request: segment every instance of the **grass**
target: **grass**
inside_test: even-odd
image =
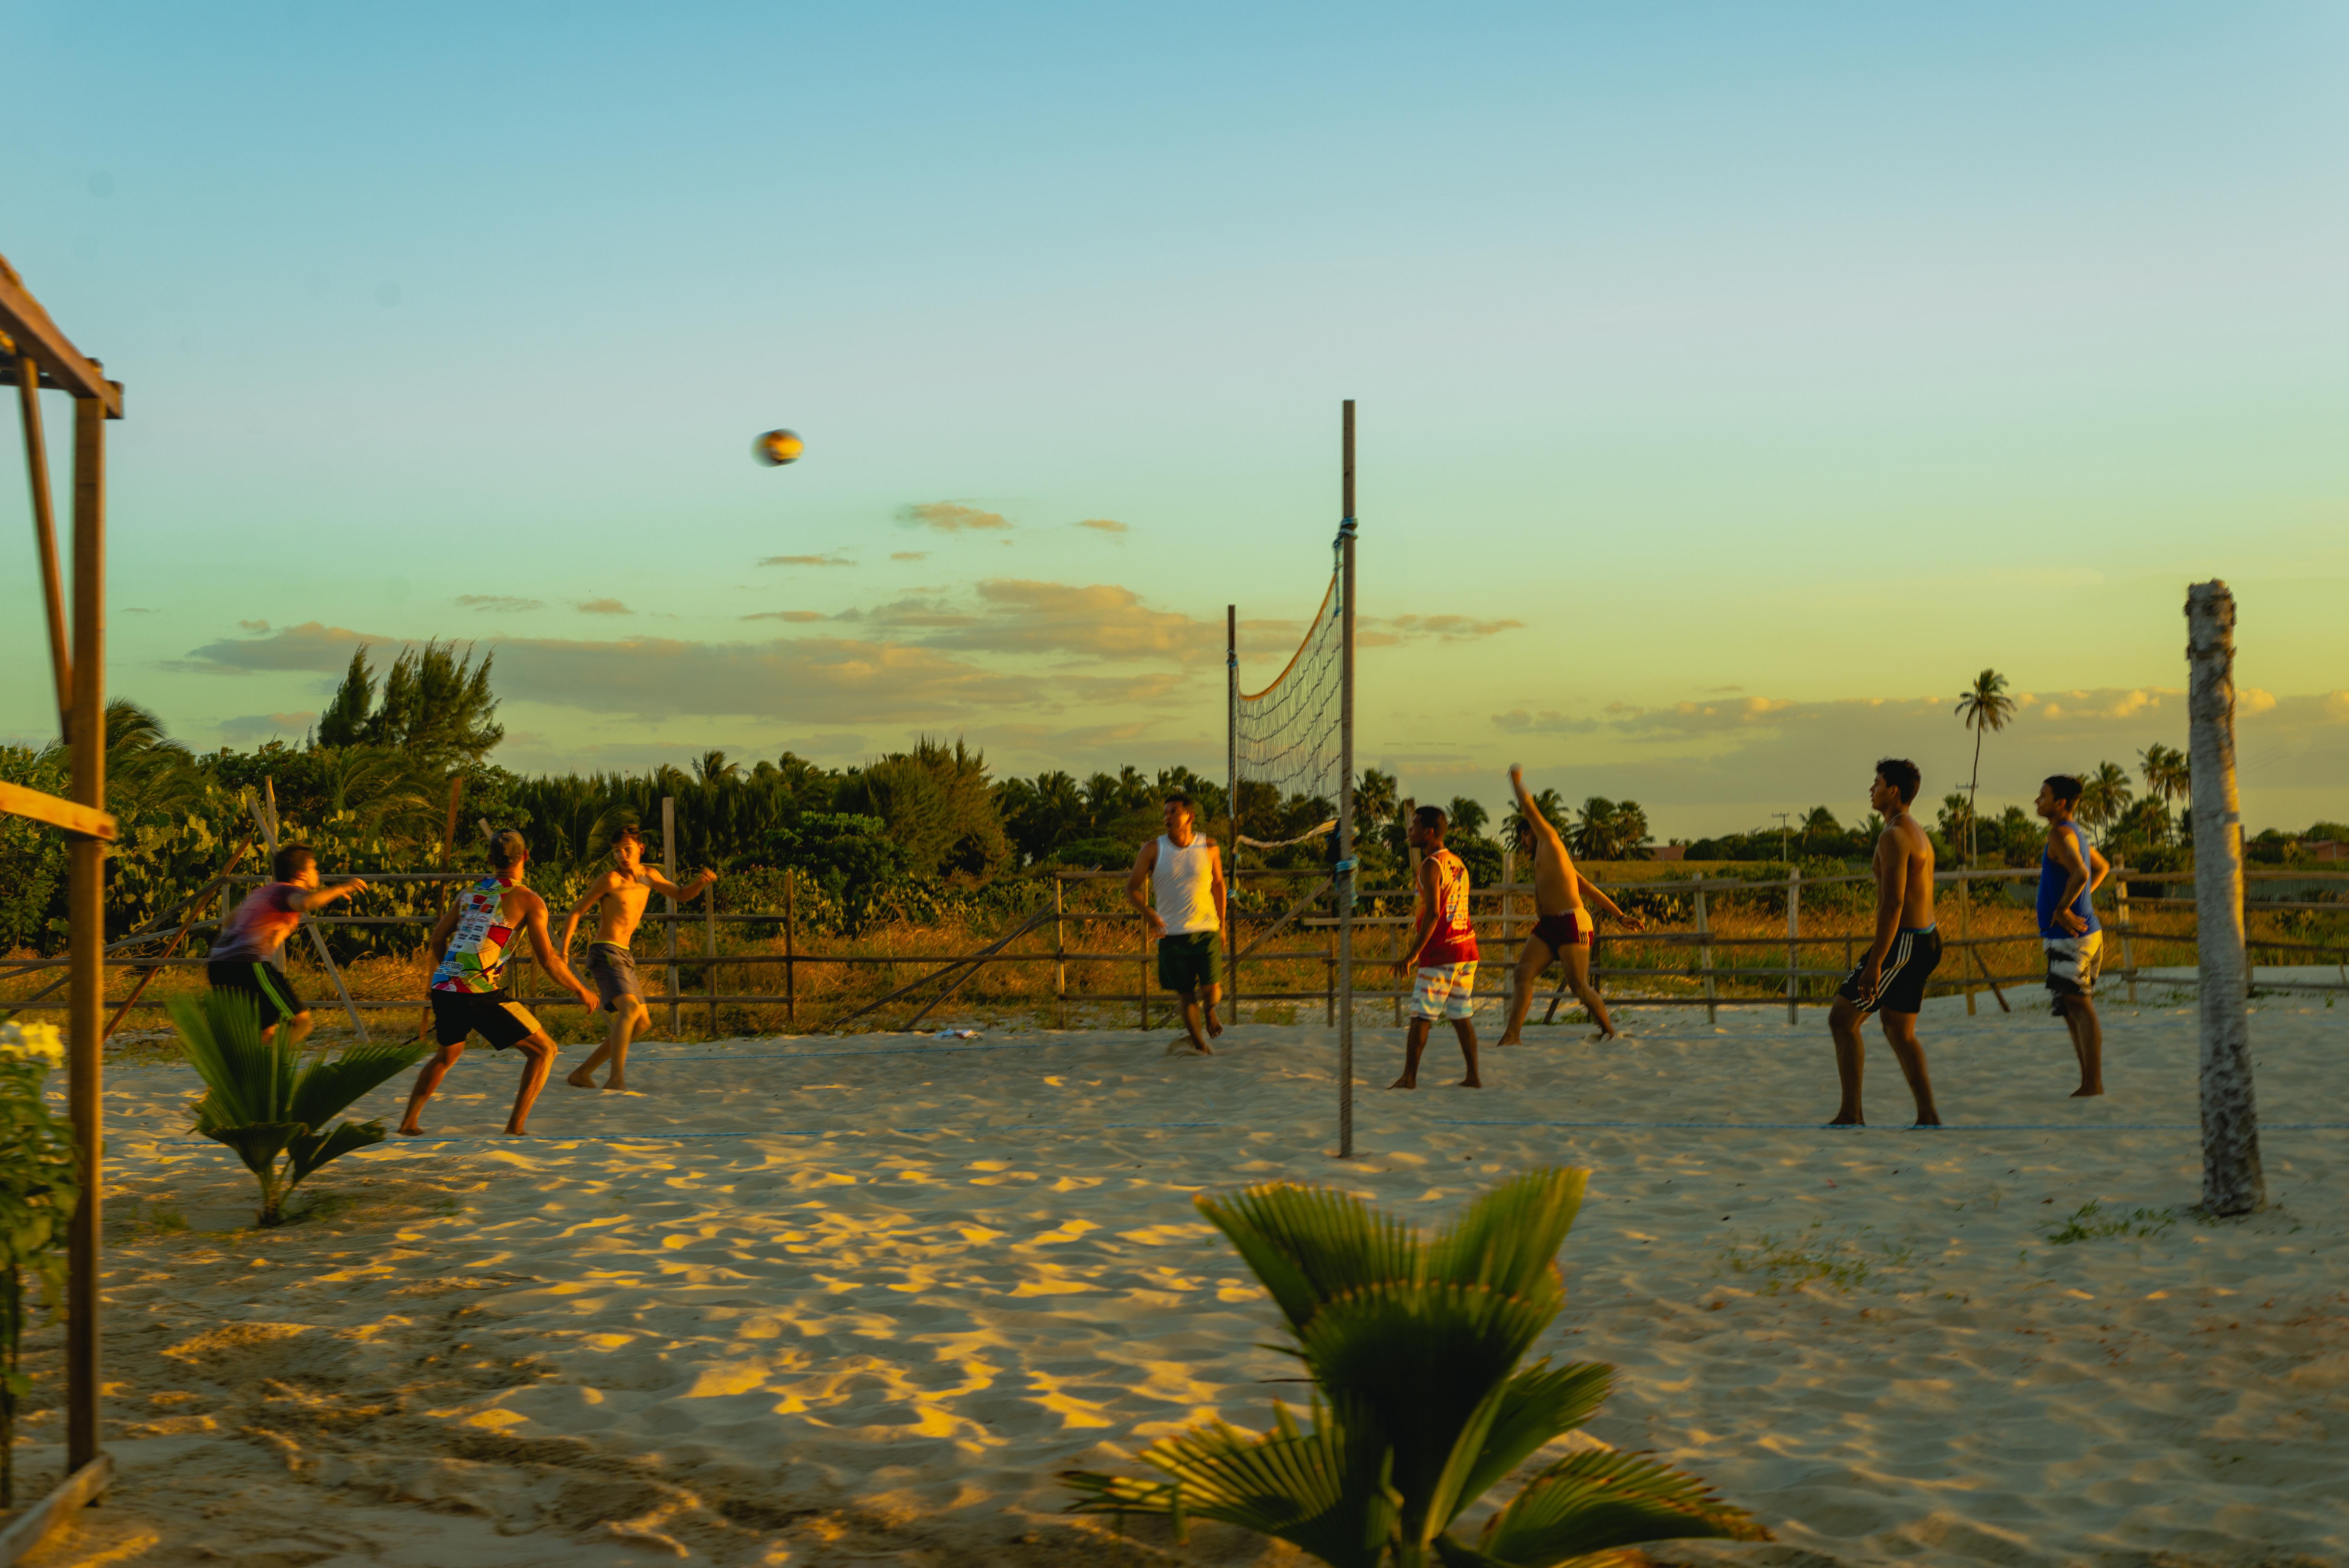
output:
[[[1822,1220],[1785,1239],[1764,1233],[1751,1243],[1725,1248],[1723,1259],[1732,1274],[1758,1277],[1757,1295],[1783,1295],[1815,1284],[1844,1294],[1864,1287],[1878,1270],[1905,1270],[1913,1256],[1913,1248],[1870,1239],[1871,1226],[1854,1232],[1829,1232]]]
[[[2158,1237],[2175,1224],[2178,1216],[2174,1210],[2139,1207],[2132,1210],[2110,1209],[2093,1200],[2080,1207],[2060,1225],[2044,1233],[2044,1239],[2052,1245],[2065,1245],[2110,1237],[2133,1236],[2147,1239]]]

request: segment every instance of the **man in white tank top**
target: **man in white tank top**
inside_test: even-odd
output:
[[[1217,845],[1195,830],[1195,809],[1187,794],[1176,789],[1166,797],[1164,808],[1165,834],[1142,845],[1128,881],[1127,899],[1143,913],[1155,945],[1160,985],[1181,995],[1183,1017],[1194,1054],[1213,1054],[1207,1039],[1223,1032],[1218,1016],[1222,957],[1219,939],[1226,907],[1226,887]]]

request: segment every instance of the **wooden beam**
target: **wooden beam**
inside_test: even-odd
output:
[[[16,355],[31,356],[52,383],[78,397],[98,401],[109,419],[122,418],[122,390],[119,385],[106,378],[98,363],[81,354],[26,289],[12,267],[0,255],[0,331],[13,339]]]
[[[80,1507],[87,1505],[107,1488],[113,1477],[113,1459],[102,1451],[75,1471],[38,1502],[16,1516],[0,1533],[0,1568],[10,1568],[34,1549],[47,1533]]]
[[[28,357],[16,358],[24,439],[36,536],[36,547],[41,571],[61,734],[69,738],[72,686],[62,582],[48,477],[47,455],[37,390],[39,378],[35,363]]]
[[[24,817],[101,841],[114,841],[118,836],[116,820],[105,811],[16,785],[0,782],[0,813]]]
[[[67,1465],[78,1471],[100,1455],[101,1357],[100,1326],[104,1139],[102,1048],[105,1021],[105,845],[85,835],[68,842],[69,971],[67,1092],[80,1193],[68,1224],[65,1378]],[[96,397],[76,398],[71,603],[75,705],[70,729],[71,788],[78,802],[101,812],[106,799],[105,643],[105,406]]]

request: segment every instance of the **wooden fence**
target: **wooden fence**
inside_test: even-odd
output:
[[[648,909],[636,945],[645,972],[661,971],[665,989],[647,997],[675,1034],[689,1008],[706,1008],[712,1035],[723,1006],[757,1008],[792,1030],[802,1023],[802,970],[882,970],[884,986],[843,1016],[826,1005],[806,1021],[821,1031],[890,1011],[908,1028],[999,965],[1050,965],[1052,1023],[1101,1022],[1101,1009],[1131,1006],[1142,1028],[1171,1016],[1173,998],[1154,989],[1154,955],[1138,910],[1072,906],[1071,894],[1123,883],[1126,872],[1059,871],[1050,874],[1051,907],[1012,916],[989,942],[957,953],[807,951],[800,942],[796,876],[787,876],[781,910],[745,912]],[[1609,925],[1594,950],[1593,982],[1612,1006],[1703,1006],[1711,1018],[1723,1006],[1785,1006],[1794,1022],[1805,999],[1822,1001],[1872,940],[1872,917],[1852,914],[1836,930],[1805,929],[1804,892],[1871,882],[1868,872],[1806,878],[1797,870],[1773,881],[1714,877],[1599,883],[1619,898],[1684,898],[1693,929],[1625,934]],[[1337,924],[1326,875],[1244,869],[1237,879],[1278,894],[1261,913],[1235,912],[1226,941],[1226,1003],[1236,1020],[1241,1005],[1319,1007],[1334,1023],[1339,994]],[[2038,944],[2037,933],[1972,934],[1973,888],[1986,882],[2036,882],[2035,869],[1939,872],[1945,960],[1930,989],[1976,996],[2043,979],[2034,951],[2022,968],[1986,955]],[[2190,943],[2190,932],[2155,931],[2135,923],[2136,911],[2192,909],[2191,875],[2119,871],[2106,883],[2107,979],[2124,983],[2133,1001],[2144,976],[2136,962],[2136,942]],[[1386,978],[1410,932],[1409,903],[1408,888],[1365,890],[1355,918],[1355,1002],[1387,1005],[1398,1022],[1409,991]],[[1516,955],[1536,916],[1530,883],[1508,882],[1473,891],[1472,913],[1486,959],[1487,994],[1506,1000]],[[109,974],[138,974],[140,989],[158,969],[203,964],[203,957],[149,952],[172,929],[182,942],[218,924],[191,918],[185,904],[148,931],[117,942]],[[2254,939],[2251,950],[2321,954],[2344,968],[2342,982],[2262,982],[2261,990],[2349,991],[2349,941],[2302,942]],[[1713,929],[1716,911],[1759,898],[1784,904],[1785,934],[1742,937]],[[2248,872],[2249,880],[2349,888],[2349,873],[2296,870]],[[432,914],[310,916],[320,926],[429,926]],[[777,929],[781,951],[728,951],[727,931],[754,923]],[[2349,902],[2250,900],[2251,911],[2349,914]],[[1604,963],[1627,942],[1638,949],[1686,950],[1682,965]],[[419,996],[343,999],[355,1026],[363,1011],[419,1008]],[[477,873],[436,872],[372,875],[370,882],[471,882]],[[562,1002],[563,996],[528,994],[531,960],[518,954],[512,986],[525,1003]],[[61,958],[0,965],[0,982],[65,963]],[[114,1008],[112,1028],[131,1010],[161,1006],[134,994]],[[2159,884],[2161,896],[2130,898],[2130,882]],[[936,966],[902,985],[894,985],[900,967]],[[0,1009],[63,1006],[38,995]],[[2192,975],[2158,976],[2162,986],[2195,985]],[[680,934],[696,935],[699,951],[679,951]],[[1821,951],[1839,958],[1840,967],[1820,965]]]

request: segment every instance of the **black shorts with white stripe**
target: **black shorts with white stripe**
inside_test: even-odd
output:
[[[1880,969],[1873,992],[1862,992],[1866,964],[1857,965],[1838,990],[1837,995],[1857,1005],[1863,1013],[1888,1012],[1912,1016],[1920,1011],[1926,985],[1940,960],[1943,947],[1936,926],[1903,930],[1899,933]]]

